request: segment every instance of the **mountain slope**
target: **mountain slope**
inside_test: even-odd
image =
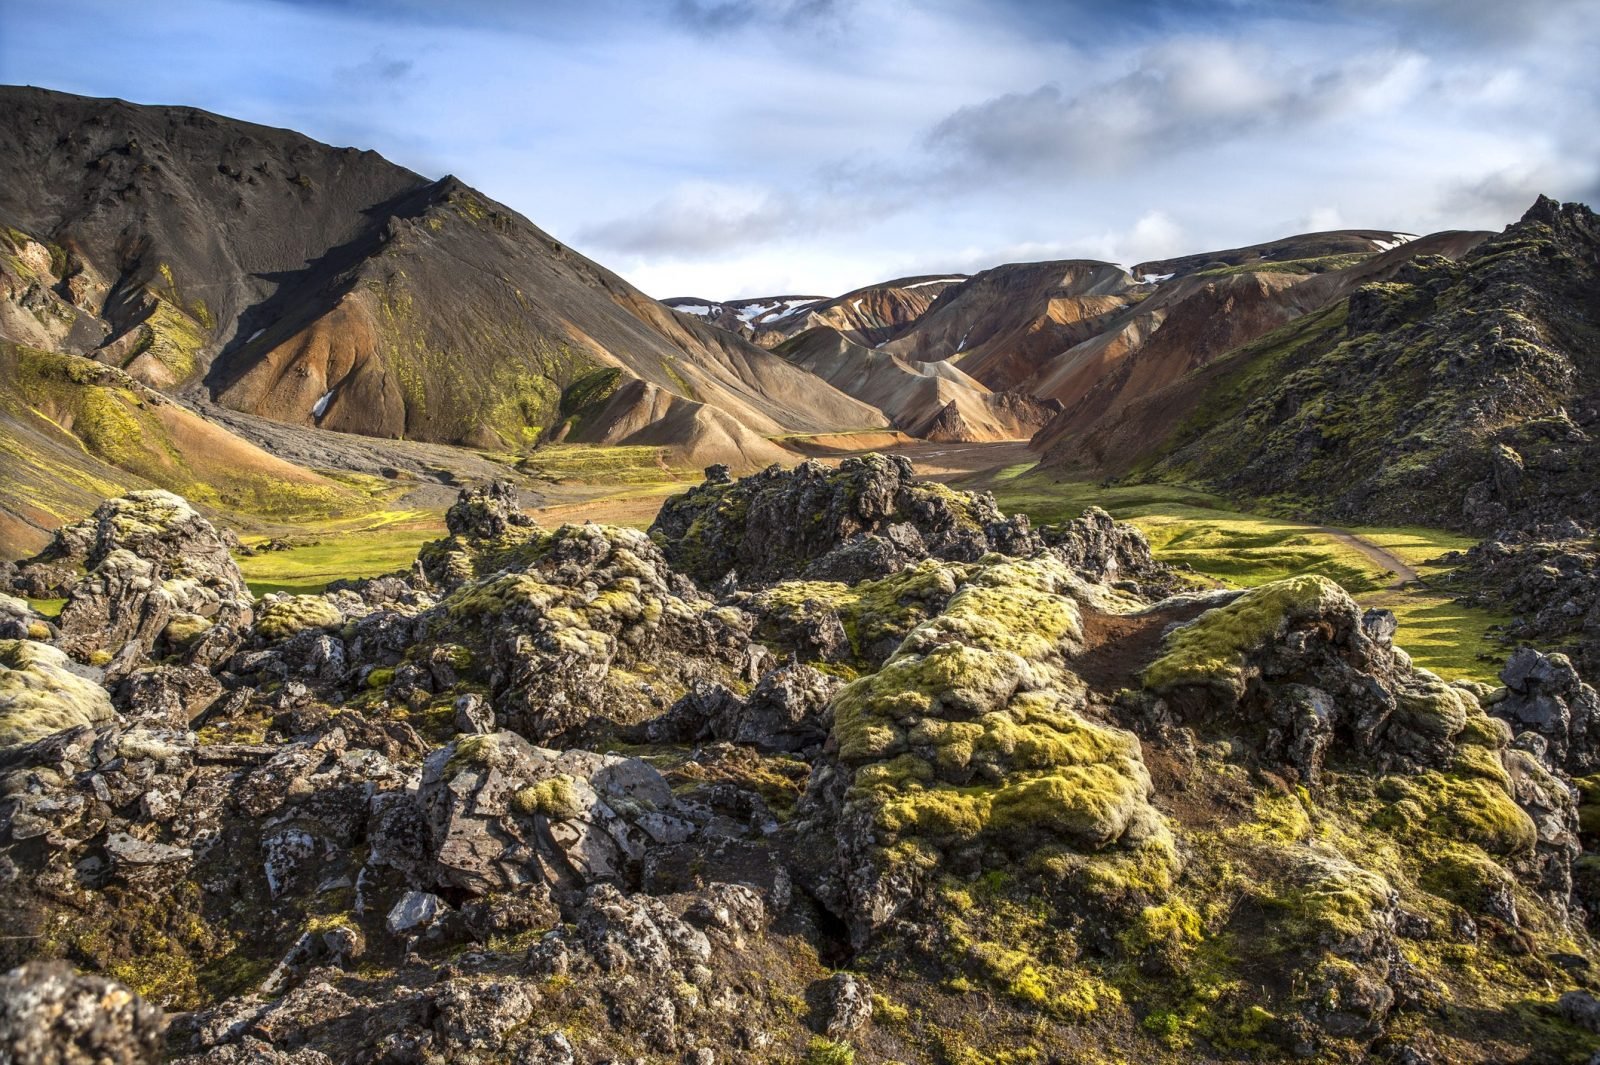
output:
[[[897,429],[923,439],[971,442],[1027,439],[1060,408],[1018,393],[995,393],[947,361],[912,363],[901,357],[857,345],[831,328],[818,327],[799,334],[773,350],[848,394],[885,412]]]
[[[0,482],[0,557],[22,556],[41,547],[58,524],[93,509],[107,495],[154,486],[180,492],[202,507],[231,514],[266,516],[281,519],[323,517],[369,502],[347,486],[275,456],[202,419],[120,371],[78,358],[0,342],[0,454],[5,456],[7,474]]]
[[[303,137],[180,108],[153,108],[10,87],[0,99],[0,221],[39,244],[59,267],[29,298],[49,305],[46,317],[75,320],[63,349],[92,354],[160,388],[205,385],[224,404],[279,420],[375,435],[497,447],[529,444],[557,426],[565,390],[603,367],[721,410],[759,434],[882,425],[882,417],[753,346],[690,318],[673,315],[620,279],[454,179],[431,182],[372,153],[326,147]]]
[[[992,389],[1007,390],[1025,384],[1050,357],[1097,334],[1109,316],[1142,295],[1123,269],[1106,263],[1073,260],[1006,265],[982,272],[961,285],[945,291],[910,328],[885,345],[883,349],[917,362],[956,359],[963,370]]]
[[[1149,397],[1092,432],[1062,432],[1045,454],[1045,465],[1143,473],[1208,483],[1238,495],[1292,499],[1335,518],[1381,522],[1414,522],[1486,531],[1505,525],[1571,518],[1600,522],[1600,497],[1591,474],[1600,455],[1593,437],[1600,427],[1600,222],[1587,207],[1541,199],[1523,219],[1455,260],[1428,255],[1402,263],[1389,280],[1374,282]]]

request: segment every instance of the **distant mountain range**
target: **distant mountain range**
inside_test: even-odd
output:
[[[934,274],[892,280],[840,295],[656,301],[455,178],[428,179],[368,153],[185,108],[145,107],[21,87],[0,89],[0,331],[14,388],[0,411],[0,444],[35,468],[68,469],[40,505],[41,485],[0,501],[15,530],[68,516],[76,482],[103,487],[115,470],[139,483],[177,477],[152,455],[188,456],[189,447],[147,424],[136,448],[84,409],[107,410],[87,395],[168,396],[212,433],[244,431],[229,409],[305,431],[299,452],[343,462],[334,432],[518,454],[548,442],[658,445],[685,463],[725,462],[746,469],[792,458],[795,437],[889,429],[932,441],[1030,440],[1046,466],[1080,477],[1169,476],[1337,515],[1487,529],[1528,509],[1593,516],[1597,509],[1570,457],[1586,450],[1595,397],[1594,215],[1543,201],[1506,233],[1343,230],[1124,266],[1080,260],[1001,265],[974,275]],[[188,465],[189,477],[231,497],[256,498]],[[125,377],[77,370],[60,357],[84,357]]]

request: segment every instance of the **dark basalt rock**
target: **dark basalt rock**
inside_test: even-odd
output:
[[[1549,760],[1577,777],[1600,770],[1600,693],[1583,681],[1569,659],[1561,654],[1547,655],[1525,646],[1512,654],[1500,676],[1506,687],[1505,695],[1492,703],[1489,712],[1511,724],[1516,731],[1531,730],[1547,741]]]
[[[31,1065],[151,1065],[161,1059],[166,1023],[162,1011],[113,979],[77,973],[69,965],[59,962],[34,962],[0,975],[0,1061]]]
[[[789,471],[776,466],[735,482],[719,474],[665,503],[650,531],[671,565],[710,586],[736,570],[741,582],[758,585],[802,575],[810,579],[857,581],[891,573],[925,557],[972,561],[1011,531],[990,496],[956,492],[934,482],[916,480],[911,462],[902,456],[870,455],[843,460],[836,470],[811,460]]]
[[[154,489],[106,501],[89,519],[61,529],[43,553],[19,566],[20,584],[62,593],[68,599],[58,619],[61,647],[80,659],[105,651],[133,665],[143,654],[180,649],[191,660],[207,666],[224,658],[252,618],[252,597],[222,535],[181,497]],[[80,578],[65,577],[63,568],[85,571]]]

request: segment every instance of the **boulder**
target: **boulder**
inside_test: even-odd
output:
[[[162,1011],[116,980],[78,973],[64,962],[32,962],[0,976],[0,1061],[31,1065],[144,1065],[162,1060],[166,1024]]]
[[[1551,763],[1577,776],[1600,771],[1600,693],[1583,681],[1566,654],[1546,654],[1530,647],[1522,647],[1512,654],[1500,676],[1505,686],[1504,696],[1491,703],[1490,711],[1517,731],[1531,730],[1548,741]]]
[[[657,771],[639,760],[572,750],[558,752],[534,746],[512,732],[466,736],[434,752],[425,760],[417,798],[426,835],[427,854],[439,884],[475,895],[512,890],[527,884],[544,884],[565,893],[579,892],[597,882],[628,884],[637,880],[639,862],[652,846],[682,842],[696,831]]]
[[[68,599],[58,620],[62,647],[75,657],[84,660],[97,652],[119,653],[131,642],[143,653],[194,642],[199,618],[230,630],[246,627],[251,619],[252,597],[222,535],[180,495],[152,489],[105,501],[85,520],[62,529],[38,559],[23,563],[24,572],[35,565],[58,568],[69,561],[81,566],[84,576],[63,587]],[[170,638],[165,630],[177,624]]]
[[[74,726],[102,724],[115,718],[115,711],[107,692],[93,680],[81,674],[67,655],[53,646],[28,640],[0,640],[0,748],[28,742]]]

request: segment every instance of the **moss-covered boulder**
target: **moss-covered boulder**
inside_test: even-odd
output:
[[[102,724],[116,717],[109,695],[99,684],[75,671],[72,661],[56,647],[29,640],[0,640],[0,748],[27,742],[74,726]]]
[[[806,576],[852,583],[886,575],[926,557],[968,562],[997,547],[1021,553],[1038,546],[1025,524],[1005,521],[990,496],[956,491],[938,483],[918,480],[907,458],[874,454],[842,461],[835,470],[813,460],[787,471],[777,466],[736,481],[718,469],[697,487],[667,500],[649,531],[674,567],[708,585],[734,574],[743,584],[756,585]]]
[[[283,640],[307,631],[336,629],[344,624],[345,618],[336,605],[327,598],[319,595],[273,596],[263,601],[255,628],[256,635],[269,642]]]
[[[210,664],[222,659],[238,641],[238,631],[250,622],[252,597],[222,535],[180,495],[152,489],[105,501],[88,519],[63,528],[37,560],[22,563],[24,572],[37,564],[59,574],[65,566],[76,567],[82,575],[65,582],[67,600],[58,619],[63,649],[83,661],[98,652],[119,653],[132,641],[142,653],[165,653],[164,634],[169,624],[183,614],[211,620],[214,630],[204,639],[186,641],[185,657]]]
[[[596,719],[629,725],[662,713],[696,681],[755,680],[757,661],[766,655],[749,641],[750,618],[737,609],[719,608],[669,568],[653,541],[636,530],[588,524],[538,532],[499,560],[503,567],[494,574],[465,583],[420,619],[425,638],[407,654],[414,661],[427,661],[440,646],[463,650],[460,683],[488,689],[503,725],[535,740],[547,740]]]
[[[1080,583],[1061,561],[1043,554],[1022,562],[993,557],[981,564],[938,614],[913,627],[880,671],[847,684],[833,699],[833,736],[845,782],[840,793],[839,865],[854,938],[863,942],[912,901],[926,872],[1018,862],[1064,869],[1108,849],[1152,859],[1155,869],[1170,869],[1174,856],[1164,820],[1150,804],[1151,782],[1134,735],[1084,717],[1083,687],[1066,664],[1083,640],[1081,607],[1069,594]]]

